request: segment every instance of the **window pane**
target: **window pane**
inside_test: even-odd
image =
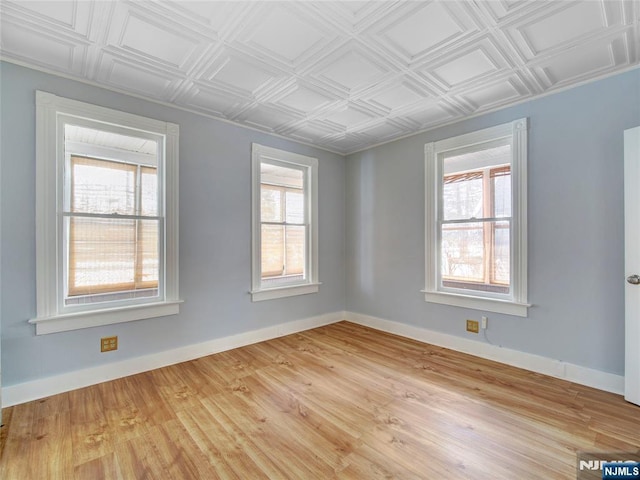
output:
[[[285,192],[286,206],[286,223],[293,223],[302,224],[305,222],[304,207],[304,195],[302,190],[294,191],[296,190],[288,190]]]
[[[134,220],[72,217],[67,219],[69,231],[68,284],[68,296],[99,294],[113,292],[126,292],[144,288],[157,288],[159,275],[159,257],[158,252],[159,220],[138,221]]]
[[[286,235],[286,252],[285,275],[304,275],[305,259],[305,237],[306,227],[302,226],[287,226],[285,231]]]
[[[282,189],[264,185],[261,185],[261,222],[282,222]]]
[[[282,167],[263,162],[261,165],[261,183],[279,186],[295,188],[303,188],[304,178],[302,169]]]
[[[158,216],[158,188],[157,169],[154,167],[141,167],[141,200],[140,215],[147,216]]]
[[[459,155],[445,156],[443,160],[443,211],[443,218],[446,220],[496,217],[492,211],[491,195],[495,196],[497,201],[493,210],[500,208],[500,216],[510,216],[510,187],[509,166],[511,162],[511,145],[501,145],[500,146],[481,149]],[[491,177],[492,183],[488,183]]]
[[[497,218],[500,217],[511,217],[511,176],[507,167],[505,172],[504,168],[499,174],[494,174],[492,171],[492,180],[494,211],[493,216]]]
[[[98,218],[69,218],[69,251],[68,288],[70,296],[130,290],[134,288],[135,269],[136,237],[135,220],[106,219]]]
[[[494,229],[494,256],[492,268],[493,268],[493,282],[502,284],[509,285],[510,281],[510,231],[508,222],[496,222]]]
[[[482,223],[466,223],[443,226],[441,259],[442,273],[442,278],[463,281],[484,282],[484,235]]]
[[[160,224],[159,220],[139,220],[138,223],[137,259],[136,288],[148,288],[157,286],[159,277],[159,228]]]
[[[443,286],[453,288],[500,293],[509,293],[510,275],[510,225],[508,221],[482,222],[444,225],[442,231],[441,273]]]
[[[132,215],[135,214],[136,166],[117,162],[72,156],[71,161],[71,212]]]
[[[156,159],[158,148],[158,143],[151,139],[125,135],[120,134],[109,131],[100,130],[68,124],[65,124],[65,141],[74,144],[92,145],[96,146],[148,155],[150,159]]]
[[[262,225],[261,230],[261,274],[262,278],[276,276],[281,276],[283,272],[285,258],[284,257],[284,227],[279,225]]]
[[[481,175],[468,178],[464,177],[459,179],[455,176],[445,177],[443,188],[443,216],[445,220],[479,218],[483,217],[483,186],[482,173]]]

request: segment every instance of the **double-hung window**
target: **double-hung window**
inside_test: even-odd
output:
[[[252,299],[256,301],[317,292],[319,284],[317,277],[317,159],[253,143],[252,150]]]
[[[526,271],[527,261],[526,236],[526,186],[527,120],[521,120],[425,145],[426,169],[426,301],[523,316],[527,315]]]
[[[37,317],[31,321],[39,334],[115,323],[178,313],[177,242],[177,154],[178,126],[59,97],[45,92],[36,92],[37,120]]]

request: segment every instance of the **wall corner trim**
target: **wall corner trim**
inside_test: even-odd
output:
[[[624,376],[601,371],[534,354],[518,351],[431,330],[421,327],[347,311],[344,318],[350,322],[386,332],[490,360],[594,388],[613,393],[622,395],[624,390]]]
[[[98,366],[2,387],[3,407],[8,407],[57,394],[136,374],[174,364],[280,337],[342,321],[345,317],[345,312],[339,311],[284,323],[190,345]]]

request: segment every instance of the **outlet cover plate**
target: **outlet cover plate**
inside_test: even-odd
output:
[[[110,337],[105,337],[101,338],[101,352],[106,352],[110,351],[117,350],[118,346],[118,338],[117,336],[114,336]]]
[[[469,332],[475,333],[479,333],[479,322],[475,320],[471,320],[467,319],[466,322],[466,330]]]

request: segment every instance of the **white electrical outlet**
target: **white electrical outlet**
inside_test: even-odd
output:
[[[481,318],[481,329],[487,329],[488,323],[488,317],[484,316],[482,317]]]

